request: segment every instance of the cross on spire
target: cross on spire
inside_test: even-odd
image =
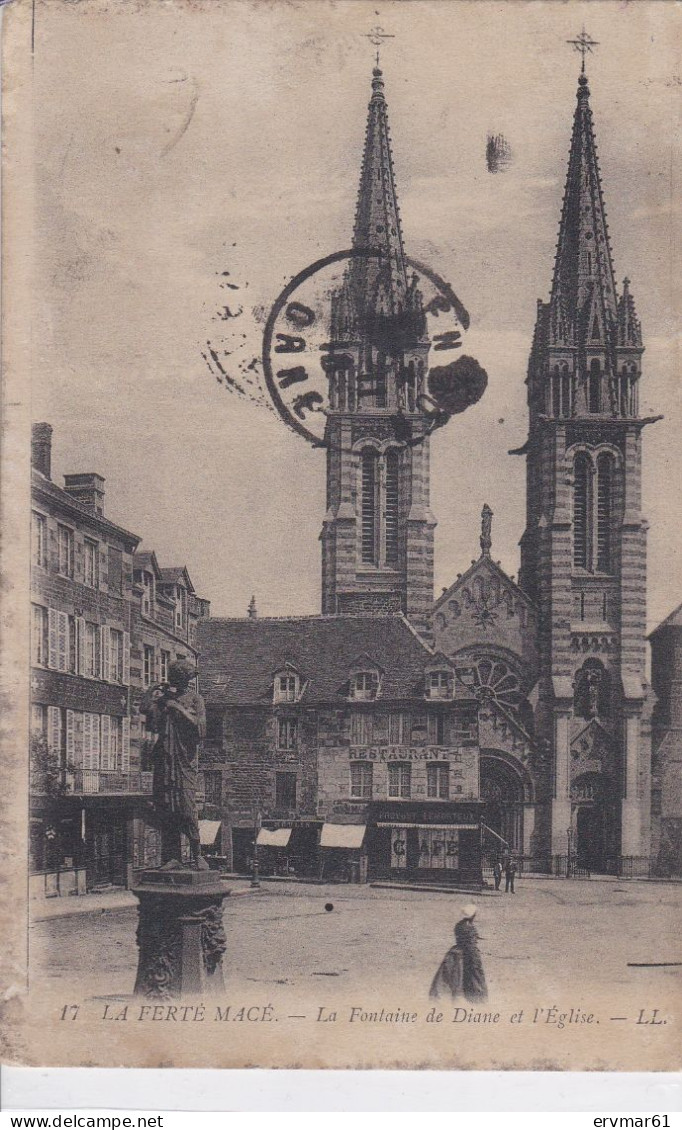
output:
[[[379,49],[384,39],[395,38],[395,36],[390,33],[386,33],[382,27],[377,26],[363,36],[366,38],[377,48],[376,55],[376,65],[379,66]]]
[[[592,53],[592,48],[600,44],[593,40],[586,31],[584,25],[578,36],[574,39],[565,41],[581,53],[582,57],[581,73],[585,74],[585,57],[587,53]]]

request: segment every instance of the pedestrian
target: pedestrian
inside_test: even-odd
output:
[[[515,876],[517,872],[517,865],[514,859],[510,857],[506,862],[505,871],[505,892],[515,894]]]
[[[473,1003],[487,1000],[487,986],[478,944],[479,938],[474,921],[477,909],[474,904],[467,904],[461,908],[461,916],[454,929],[456,943],[446,954],[432,982],[429,995],[432,999],[447,996],[454,1000],[462,997]]]
[[[499,858],[496,859],[493,865],[493,873],[495,890],[499,892],[502,876],[502,865]]]

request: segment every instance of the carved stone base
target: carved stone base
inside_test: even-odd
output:
[[[222,959],[226,948],[226,939],[222,923],[223,899],[230,894],[212,872],[179,868],[174,870],[144,871],[141,884],[132,891],[140,901],[137,933],[139,957],[134,993],[145,997],[164,999],[188,995],[208,995],[223,991]]]

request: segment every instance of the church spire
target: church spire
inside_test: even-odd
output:
[[[407,272],[397,197],[387,109],[382,71],[375,66],[372,78],[372,93],[370,98],[353,238],[353,248],[381,252],[382,258],[371,259],[363,257],[354,260],[350,271],[352,292],[358,312],[388,314],[400,313],[404,309],[408,286]]]
[[[592,348],[610,349],[614,343],[614,332],[617,319],[617,304],[613,268],[592,117],[587,76],[581,72],[578,82],[577,100],[550,302],[549,345],[573,347],[581,351]]]

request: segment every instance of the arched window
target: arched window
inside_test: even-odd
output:
[[[587,455],[580,452],[576,457],[574,465],[573,532],[573,554],[574,566],[585,569],[589,568],[591,554],[589,545],[590,537],[591,497],[591,468]]]
[[[378,488],[379,484],[378,467],[378,454],[374,449],[368,448],[362,452],[361,465],[361,553],[363,563],[378,565],[379,553],[379,523]]]
[[[588,380],[588,409],[590,413],[599,413],[601,408],[601,367],[600,362],[597,358],[593,358],[590,364],[590,368]]]
[[[597,533],[596,539],[597,557],[596,567],[599,572],[610,572],[612,567],[612,516],[613,482],[613,457],[609,454],[604,453],[599,455],[597,462],[597,513],[596,517]]]
[[[398,566],[399,534],[399,458],[397,450],[389,450],[386,455],[385,486],[385,542],[386,564],[394,567]]]

